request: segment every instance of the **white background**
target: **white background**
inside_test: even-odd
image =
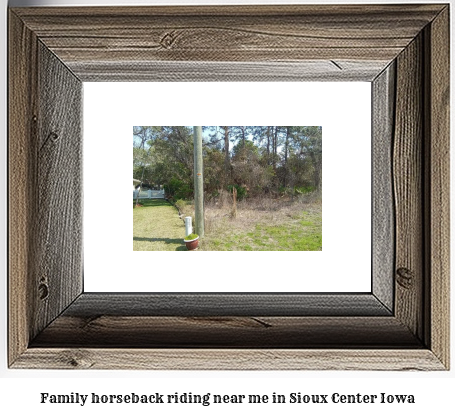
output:
[[[371,245],[365,242],[371,239],[371,84],[364,82],[256,83],[84,83],[84,290],[88,292],[99,291],[122,292],[168,292],[172,291],[215,292],[371,292]],[[323,125],[323,252],[198,252],[190,257],[183,252],[132,252],[131,170],[132,152],[132,125],[196,125]],[[188,277],[188,270],[197,268],[198,272]],[[133,272],[133,263],[139,266],[140,272]],[[224,98],[214,102],[213,96]]]
[[[100,414],[108,410],[114,414],[123,414],[127,412],[150,414],[158,410],[154,407],[132,408],[123,406],[98,408],[88,407],[39,405],[39,392],[69,393],[74,392],[87,393],[152,392],[159,391],[169,393],[191,391],[195,393],[209,392],[216,393],[290,393],[296,391],[325,394],[340,391],[352,393],[362,392],[375,393],[385,392],[394,393],[414,393],[418,402],[414,405],[343,405],[278,407],[282,413],[332,414],[334,409],[340,414],[371,414],[436,413],[447,414],[453,411],[455,382],[454,371],[425,373],[408,372],[404,373],[390,372],[344,372],[268,371],[264,372],[230,371],[161,371],[155,372],[77,371],[6,370],[6,292],[6,112],[6,1],[2,0],[1,17],[3,34],[0,38],[1,55],[3,63],[0,67],[0,104],[2,109],[0,113],[1,143],[0,158],[1,170],[0,191],[4,201],[0,205],[1,212],[0,233],[4,236],[1,240],[0,259],[2,272],[0,288],[2,311],[0,345],[0,380],[0,409],[3,413],[66,414]],[[113,0],[99,0],[95,3],[87,0],[74,1],[68,0],[11,0],[9,5],[52,5],[125,4],[125,2]],[[211,407],[202,410],[219,414],[252,413],[251,407],[247,405],[237,407],[227,406],[219,408]],[[193,414],[201,411],[201,406],[178,406],[177,411]],[[263,413],[277,414],[277,406],[260,407]],[[162,413],[176,412],[176,407],[157,408]],[[197,1],[170,1],[169,4],[197,4]],[[156,2],[135,0],[135,4],[156,4]],[[317,2],[313,0],[308,3],[339,3],[335,1]],[[454,234],[455,221],[452,220],[452,234]],[[290,0],[285,3],[305,3]],[[232,1],[238,5],[246,1]],[[370,3],[386,3],[381,0]],[[452,318],[452,334],[455,329]],[[248,3],[261,3],[254,0]],[[205,3],[221,3],[215,1]],[[452,86],[454,80],[452,71]]]

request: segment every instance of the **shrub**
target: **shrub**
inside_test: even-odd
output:
[[[237,200],[239,200],[239,201],[247,197],[247,191],[246,187],[235,184],[233,185],[228,185],[227,187],[230,194],[232,194],[233,188],[236,188],[237,192]]]
[[[316,190],[317,189],[313,186],[304,186],[300,187],[294,187],[294,193],[297,195],[301,194],[305,194],[310,193]]]
[[[180,199],[178,200],[176,200],[175,205],[180,211],[183,211],[187,204],[188,204],[187,201]]]
[[[193,194],[193,190],[191,186],[187,183],[181,180],[176,178],[172,178],[168,183],[164,185],[165,192],[170,195],[177,199],[187,199],[191,198]]]

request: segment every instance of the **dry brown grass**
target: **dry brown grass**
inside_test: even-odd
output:
[[[293,198],[289,196],[277,197],[261,197],[245,199],[237,202],[235,216],[233,212],[233,195],[223,190],[217,198],[205,203],[205,236],[200,245],[202,250],[209,249],[214,249],[214,242],[220,239],[243,240],[244,235],[255,230],[257,225],[272,226],[296,226],[302,219],[303,212],[310,217],[321,215],[321,196],[315,193],[303,195]],[[180,208],[183,216],[192,216],[194,221],[194,206],[189,202],[183,202]],[[234,245],[231,249],[235,250]]]
[[[218,199],[206,204],[205,209],[205,228],[206,234],[217,233],[222,233],[229,227],[233,232],[236,229],[247,231],[253,228],[258,224],[266,224],[272,226],[279,225],[290,220],[300,218],[303,211],[309,212],[320,211],[321,207],[321,199],[320,195],[314,194],[309,194],[294,198],[286,197],[274,198],[262,197],[237,201],[237,211],[235,219],[232,214],[232,206],[233,202],[232,197],[228,192],[224,192]]]

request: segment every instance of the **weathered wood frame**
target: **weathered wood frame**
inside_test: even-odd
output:
[[[10,8],[9,17],[9,362],[11,368],[176,369],[305,369],[444,370],[449,368],[449,5],[413,5],[188,7]],[[81,127],[82,81],[173,81],[248,81],[359,80],[372,82],[373,106],[373,235],[372,292],[363,294],[152,294],[93,294],[83,292],[82,226]]]

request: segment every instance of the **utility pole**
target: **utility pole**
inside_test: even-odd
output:
[[[200,237],[204,237],[204,205],[203,182],[203,169],[202,146],[202,126],[193,126],[194,146],[194,185],[195,207],[195,231]]]

